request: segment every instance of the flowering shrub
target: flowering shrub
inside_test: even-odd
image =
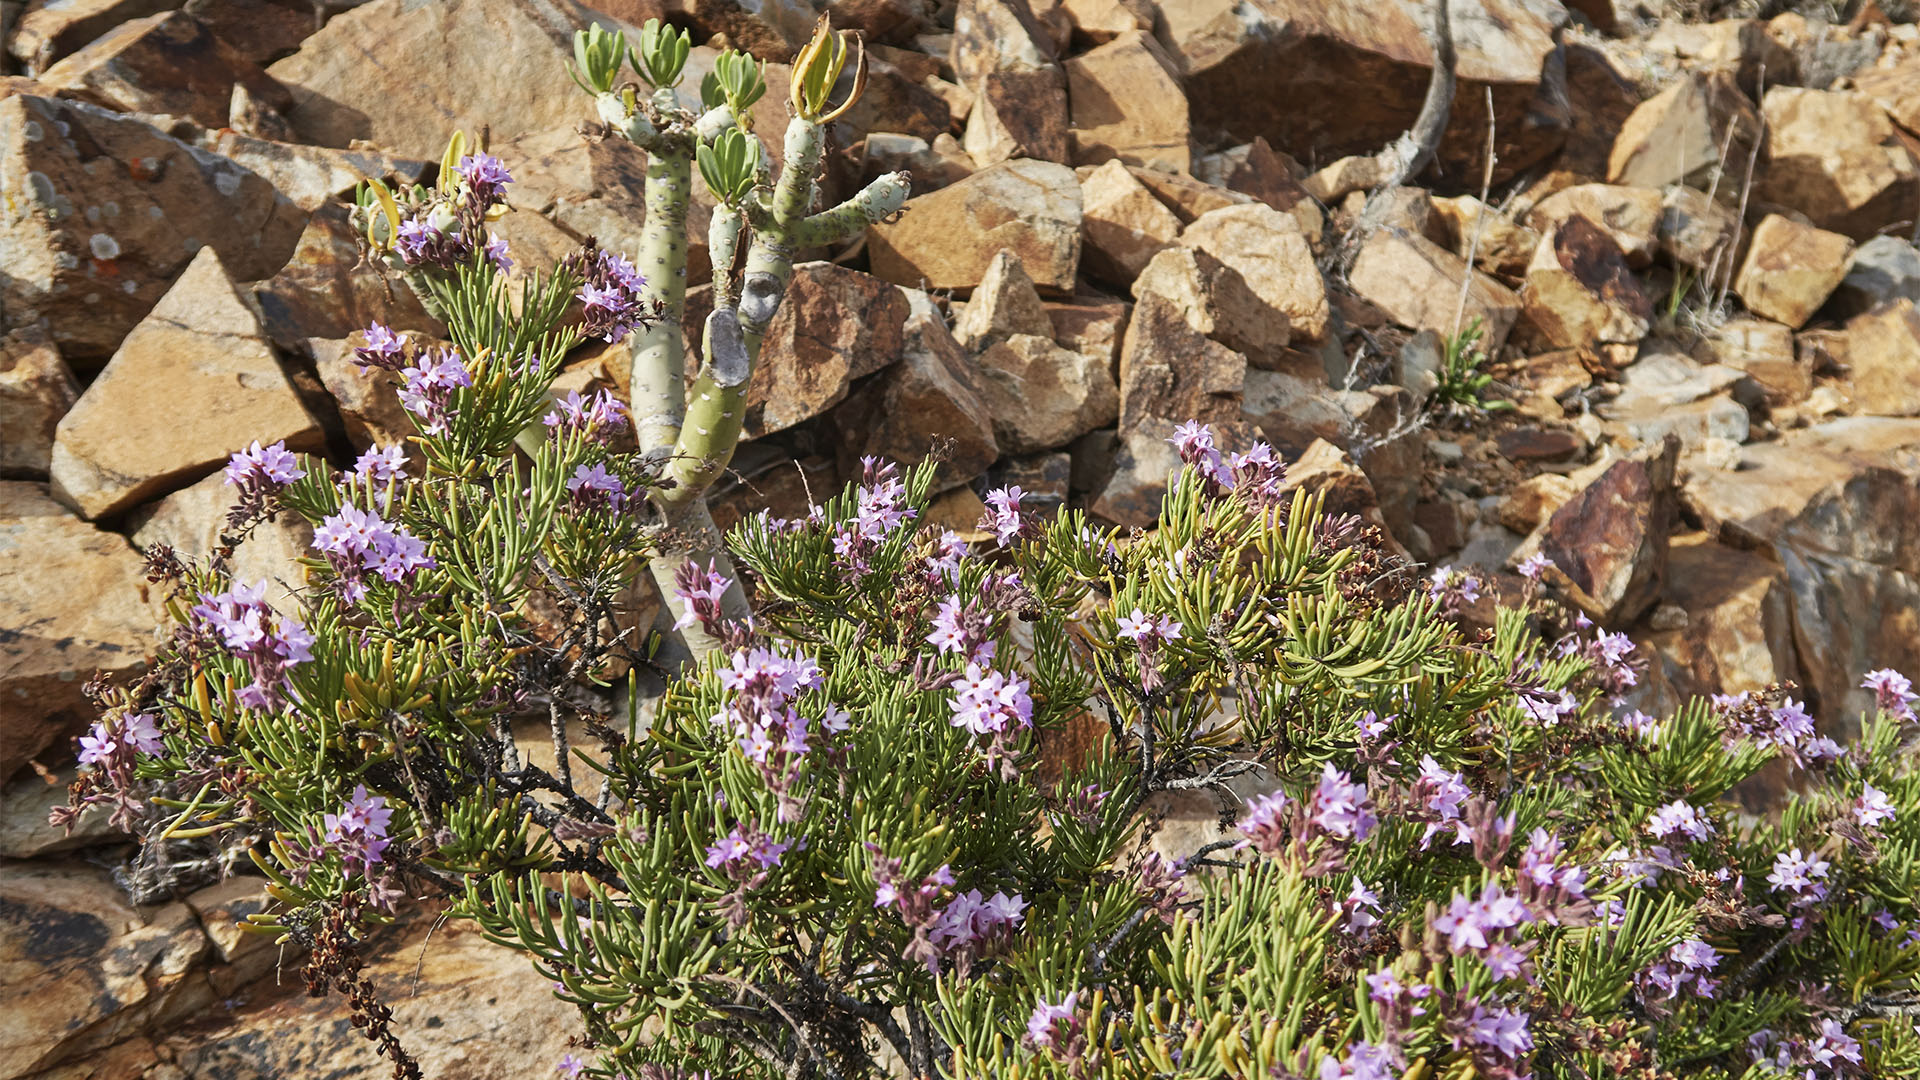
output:
[[[988,493],[978,545],[923,523],[936,467],[867,462],[862,479],[800,520],[748,519],[718,548],[676,533],[713,462],[660,451],[612,396],[548,398],[564,353],[586,335],[651,334],[658,300],[624,260],[592,248],[507,298],[500,274],[509,255],[482,234],[509,168],[483,155],[450,155],[440,191],[363,202],[373,242],[449,320],[450,345],[369,329],[360,360],[388,373],[417,425],[418,465],[397,447],[372,448],[347,472],[255,444],[230,465],[237,502],[226,549],[197,565],[154,551],[155,578],[171,589],[172,637],[139,684],[103,691],[104,716],[80,743],[86,770],[59,822],[98,802],[143,837],[146,864],[258,868],[278,904],[247,925],[308,948],[310,985],[342,991],[399,1076],[419,1074],[358,966],[357,942],[411,899],[440,899],[540,972],[528,985],[580,1007],[581,1043],[555,1066],[560,1076],[1076,1077],[1920,1077],[1920,914],[1913,905],[1920,812],[1912,686],[1890,670],[1866,677],[1880,704],[1848,747],[1821,736],[1784,689],[1693,703],[1660,719],[1619,703],[1638,678],[1631,644],[1556,605],[1534,564],[1524,593],[1483,630],[1466,621],[1486,583],[1448,569],[1421,583],[1354,519],[1325,516],[1268,447],[1224,455],[1199,424],[1175,433],[1182,468],[1150,533],[1099,529],[1074,510],[1041,521],[1016,487]],[[289,590],[229,579],[230,545],[277,512],[316,526],[305,582]],[[1776,758],[1795,771],[1799,789],[1764,819],[1738,814],[1727,793]],[[606,37],[582,36],[586,82],[631,126],[682,123],[610,89]],[[671,635],[623,621],[616,599],[650,567],[676,619]],[[822,117],[835,44],[822,37],[796,63],[796,112]],[[1220,839],[1180,845],[1162,816],[1180,798],[1218,808]],[[522,756],[511,722],[546,718],[558,753],[550,771]],[[746,356],[737,315],[722,303],[705,367]],[[634,65],[659,85],[679,46],[655,33]],[[712,140],[700,135],[710,187],[735,191]],[[571,745],[567,721],[585,720],[593,746]]]

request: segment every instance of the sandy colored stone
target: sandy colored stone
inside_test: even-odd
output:
[[[408,185],[420,182],[428,169],[428,162],[366,151],[342,150],[271,141],[230,131],[219,131],[210,138],[209,148],[260,175],[302,210],[315,211],[327,202],[351,192],[362,180],[379,177],[391,184]]]
[[[1196,131],[1222,131],[1238,142],[1259,135],[1303,160],[1332,161],[1343,156],[1374,153],[1412,127],[1429,83],[1432,52],[1425,30],[1430,5],[1416,0],[1185,0],[1162,4],[1156,31],[1182,74]],[[1557,38],[1568,16],[1560,3],[1540,0],[1471,0],[1452,11],[1459,84],[1440,151],[1442,166],[1451,176],[1479,175],[1488,125],[1486,94],[1491,88],[1498,135],[1496,151],[1502,176],[1539,162],[1556,150],[1567,131],[1569,112]]]
[[[1522,298],[1529,321],[1556,348],[1582,348],[1598,343],[1632,344],[1638,342],[1651,329],[1652,305],[1611,236],[1584,216],[1574,215],[1562,221],[1540,244],[1528,269]]]
[[[1249,367],[1245,374],[1242,405],[1244,419],[1258,428],[1263,439],[1291,460],[1318,439],[1341,445],[1350,443],[1359,426],[1356,416],[1372,406],[1372,396],[1357,392],[1330,390],[1324,376]]]
[[[1045,305],[1052,325],[1054,340],[1063,346],[1092,356],[1112,367],[1117,361],[1120,343],[1129,318],[1131,305],[1124,300],[1087,296],[1071,302],[1050,302]]]
[[[1017,158],[1030,158],[1068,164],[1072,158],[1067,88],[1064,74],[1057,64],[1034,70],[996,71],[983,74],[974,85],[974,106],[968,117],[962,144],[977,170]]]
[[[0,338],[0,433],[0,479],[43,479],[47,475],[57,424],[78,399],[81,389],[57,350],[40,329],[26,326]]]
[[[60,60],[122,24],[161,12],[176,5],[170,0],[40,0],[21,13],[6,44],[7,52],[21,63],[27,75],[43,72]]]
[[[1521,300],[1493,278],[1468,267],[1463,259],[1422,236],[1384,227],[1366,238],[1348,279],[1355,293],[1384,311],[1394,322],[1416,329],[1432,329],[1445,336],[1469,326],[1477,316],[1484,330],[1480,345],[1490,354],[1499,351],[1520,312]],[[1462,278],[1473,274],[1463,314],[1459,306]]]
[[[1812,365],[1798,354],[1792,332],[1782,325],[1761,319],[1741,318],[1727,321],[1706,340],[1706,349],[1714,362],[1745,372],[1764,391],[1769,404],[1790,405],[1806,400],[1812,389]]]
[[[1647,52],[1690,70],[1714,70],[1728,73],[1746,93],[1757,95],[1763,86],[1790,84],[1796,80],[1799,68],[1793,53],[1768,34],[1766,24],[1758,19],[1733,19],[1695,23],[1679,19],[1661,20],[1647,37],[1643,46]]]
[[[58,426],[50,470],[53,495],[89,519],[111,516],[206,475],[255,439],[268,444],[284,440],[291,450],[317,450],[323,441],[320,429],[290,385],[250,309],[241,302],[217,254],[206,247],[150,314],[129,334],[117,353]],[[165,402],[166,422],[137,433],[129,431],[129,421]]]
[[[1797,329],[1805,323],[1844,279],[1853,245],[1846,236],[1806,225],[1772,213],[1754,227],[1744,261],[1734,282],[1734,290],[1754,313]]]
[[[1856,73],[1852,80],[1855,90],[1872,98],[1897,125],[1909,132],[1920,132],[1920,57],[1913,57],[1891,67],[1879,68]]]
[[[818,415],[845,398],[852,382],[886,367],[901,356],[907,302],[899,290],[872,276],[822,261],[797,265],[784,300],[765,333],[759,359],[745,397],[745,432],[749,439],[786,428]]]
[[[1037,18],[1027,0],[961,0],[954,13],[950,60],[953,70],[963,84],[971,86],[983,75],[999,71],[1037,70],[1053,64],[1057,55],[1050,36]]]
[[[305,216],[263,179],[230,161],[166,136],[144,123],[82,103],[19,94],[0,100],[0,189],[8,195],[0,209],[0,305],[10,326],[45,320],[56,345],[75,366],[110,355],[123,336],[149,311],[203,245],[211,245],[240,281],[267,277],[280,267],[292,250]]]
[[[1207,212],[1224,207],[1252,204],[1256,199],[1240,192],[1165,171],[1137,166],[1126,166],[1135,178],[1173,211],[1183,224],[1189,224]]]
[[[1843,316],[1860,314],[1900,299],[1920,301],[1920,250],[1911,242],[1898,236],[1884,235],[1869,239],[1856,248],[1846,276],[1830,298],[1827,307],[1829,312]]]
[[[1464,260],[1471,254],[1476,267],[1487,272],[1518,277],[1522,275],[1540,241],[1538,232],[1481,203],[1474,195],[1431,199],[1434,230],[1444,236],[1443,245]]]
[[[1717,279],[1725,276],[1731,267],[1737,222],[1734,213],[1703,192],[1692,188],[1675,185],[1664,191],[1660,230],[1660,247],[1676,263],[1701,272],[1712,272]]]
[[[1081,179],[1083,206],[1083,265],[1089,274],[1120,285],[1134,280],[1158,252],[1176,243],[1181,227],[1180,219],[1131,174],[1118,160],[1111,160],[1087,172]]]
[[[1187,99],[1161,46],[1147,33],[1134,29],[1065,62],[1071,108],[1073,159],[1076,164],[1098,164],[1109,160],[1184,173],[1191,168]]]
[[[1318,248],[1325,226],[1325,216],[1319,204],[1310,196],[1301,182],[1306,174],[1304,168],[1289,156],[1272,148],[1264,138],[1256,137],[1250,142],[1195,160],[1194,175],[1209,184],[1227,188],[1252,197],[1294,218],[1304,235]]]
[[[993,420],[995,436],[1002,453],[1026,453],[1057,448],[1088,432],[1115,422],[1121,399],[1108,366],[1098,358],[1058,345],[1049,337],[1015,334],[989,347],[975,359],[975,372],[982,400]]]
[[[1704,190],[1736,193],[1755,140],[1760,137],[1761,123],[1759,112],[1740,90],[1730,73],[1709,71],[1683,74],[1670,86],[1638,105],[1617,134],[1608,164],[1607,179],[1610,183],[1658,189],[1674,184],[1685,184]]]
[[[260,68],[186,12],[169,11],[126,22],[46,69],[38,78],[44,86],[121,111],[179,116],[210,128],[226,127],[234,87],[241,84],[254,99],[277,109],[291,104],[290,96]]]
[[[358,244],[343,207],[328,206],[313,215],[286,265],[268,280],[250,288],[268,338],[287,352],[305,352],[309,339],[339,340],[377,321],[394,329],[439,335],[444,330],[427,313],[404,282],[387,279],[360,263]]]
[[[1133,284],[1136,299],[1153,294],[1172,304],[1194,330],[1225,345],[1260,366],[1276,366],[1291,340],[1290,319],[1257,294],[1240,273],[1201,249],[1180,246],[1159,252]]]
[[[1502,525],[1518,533],[1530,533],[1581,490],[1579,483],[1567,476],[1555,473],[1542,473],[1516,484],[1499,502],[1497,515]]]
[[[1527,224],[1544,235],[1574,216],[1582,217],[1605,232],[1614,242],[1631,267],[1643,267],[1651,261],[1658,247],[1660,225],[1663,212],[1663,193],[1657,189],[1604,184],[1582,184],[1566,188],[1541,201],[1528,215]]]
[[[868,232],[872,273],[885,280],[915,288],[970,290],[980,282],[990,261],[1000,249],[1012,250],[1042,292],[1066,293],[1072,290],[1080,258],[1082,204],[1078,181],[1069,167],[1050,162],[1021,158],[979,172],[944,189],[909,200],[897,221],[873,225]]]
[[[1208,211],[1186,227],[1179,240],[1183,246],[1203,251],[1237,272],[1256,296],[1275,312],[1285,315],[1292,336],[1310,343],[1324,341],[1329,329],[1329,312],[1325,284],[1306,238],[1292,218],[1261,202]]]
[[[1010,251],[1002,250],[993,257],[973,295],[953,323],[952,336],[965,349],[976,353],[1015,333],[1049,338],[1053,336],[1052,323],[1031,278],[1027,275],[1018,258]]]
[[[1766,167],[1753,193],[1756,199],[1803,214],[1815,225],[1862,241],[1891,226],[1911,222],[1920,196],[1920,183],[1912,160],[1883,109],[1868,95],[1844,91],[1823,91],[1777,85],[1768,90],[1761,106],[1766,122]]]
[[[979,372],[938,315],[930,310],[911,313],[904,324],[902,358],[863,385],[833,412],[842,447],[843,468],[852,472],[861,457],[873,455],[907,464],[918,463],[937,447],[945,453],[936,484],[942,488],[964,483],[983,473],[999,456],[993,416],[983,398]]]
[[[1060,8],[1068,17],[1076,35],[1094,44],[1101,44],[1129,31],[1136,30],[1152,32],[1158,5],[1149,0],[1062,0]]]
[[[203,559],[213,553],[226,529],[227,514],[237,499],[237,489],[219,472],[132,513],[127,521],[130,541],[141,550],[163,543],[182,556]],[[305,584],[305,571],[296,560],[311,554],[312,526],[293,510],[282,510],[273,521],[257,525],[236,549],[229,567],[234,582],[268,583],[267,600],[282,613],[297,614],[300,601],[290,592]]]
[[[1190,325],[1182,311],[1171,301],[1153,292],[1139,296],[1121,348],[1119,425],[1124,433],[1135,429],[1148,418],[1207,423],[1241,420],[1246,367],[1245,357],[1208,338]]]
[[[103,670],[119,677],[138,670],[164,616],[148,598],[143,559],[121,536],[95,529],[52,500],[42,484],[0,481],[0,784],[47,747],[84,729],[97,715],[81,691],[85,682]]]
[[[1849,396],[1859,414],[1873,416],[1920,416],[1920,314],[1912,300],[1901,299],[1874,311],[1856,317],[1847,323],[1845,351],[1848,366]]]

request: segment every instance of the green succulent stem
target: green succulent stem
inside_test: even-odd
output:
[[[646,216],[637,263],[647,280],[644,301],[658,309],[659,319],[638,336],[631,349],[631,407],[640,448],[647,451],[674,446],[685,414],[685,366],[681,324],[687,285],[687,225],[692,183],[692,154],[678,148],[660,147],[649,153],[645,185]]]

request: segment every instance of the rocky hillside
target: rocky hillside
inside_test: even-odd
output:
[[[867,97],[839,121],[821,188],[834,201],[881,171],[911,169],[917,197],[850,249],[810,252],[769,337],[721,521],[836,489],[864,454],[945,461],[937,520],[971,528],[985,487],[1008,484],[1119,525],[1148,525],[1173,464],[1172,427],[1197,417],[1235,445],[1266,438],[1292,462],[1291,479],[1380,528],[1419,576],[1450,566],[1477,577],[1489,605],[1530,555],[1551,559],[1550,584],[1604,625],[1631,632],[1652,660],[1630,705],[1658,713],[1685,697],[1791,683],[1832,732],[1869,700],[1856,683],[1872,667],[1920,668],[1920,201],[1920,28],[1895,0],[1802,3],[1627,0],[1453,0],[1444,22],[1421,0],[598,0],[0,0],[0,871],[0,1078],[374,1076],[385,1071],[333,1001],[301,998],[296,964],[231,926],[263,902],[253,881],[206,866],[160,889],[100,821],[64,838],[43,827],[68,778],[90,677],[136,672],[163,616],[145,586],[143,547],[208,552],[229,501],[217,471],[230,451],[258,438],[347,462],[411,430],[390,393],[347,359],[370,319],[430,335],[440,330],[407,293],[363,266],[340,199],[362,176],[429,182],[451,130],[481,131],[515,177],[499,229],[520,268],[543,268],[587,239],[630,250],[643,215],[644,156],[625,141],[593,137],[587,100],[564,74],[573,28],[667,18],[696,32],[689,90],[725,44],[771,60],[755,126],[778,157],[789,59],[824,7],[868,42]],[[569,1023],[515,959],[425,917],[400,929],[374,972],[433,1077],[541,1075],[565,1052]],[[282,521],[240,548],[240,575],[296,583],[307,534]],[[622,387],[622,355],[584,348],[559,388]],[[694,207],[693,281],[705,280],[707,203]]]

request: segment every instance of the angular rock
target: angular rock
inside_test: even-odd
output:
[[[1276,366],[1291,339],[1289,317],[1255,293],[1241,274],[1202,249],[1181,246],[1158,253],[1132,285],[1137,299],[1153,294],[1172,304],[1194,330],[1226,345],[1260,366]]]
[[[1111,161],[1091,170],[1081,180],[1083,207],[1083,265],[1088,274],[1119,285],[1134,281],[1158,252],[1175,244],[1182,226],[1178,217],[1131,174],[1119,161]]]
[[[1677,514],[1674,479],[1679,444],[1671,440],[1649,454],[1616,462],[1554,512],[1544,527],[1539,550],[1566,576],[1573,601],[1604,627],[1628,625],[1658,599],[1665,576],[1670,532]]]
[[[217,992],[226,996],[272,971],[283,959],[272,938],[240,929],[247,916],[270,910],[276,904],[267,894],[265,880],[254,877],[234,877],[191,893],[183,900],[198,920],[212,947],[212,958],[218,961],[207,973]]]
[[[1895,236],[1875,236],[1855,249],[1847,274],[1828,301],[1828,311],[1844,317],[1863,313],[1901,299],[1920,301],[1920,253],[1911,242]]]
[[[1671,351],[1651,351],[1623,372],[1620,394],[1596,410],[1603,419],[1621,424],[1634,441],[1650,444],[1662,441],[1669,432],[1679,436],[1684,446],[1693,446],[1708,438],[1723,438],[1742,443],[1748,436],[1747,411],[1723,393],[1743,381],[1743,371],[1729,366],[1700,364],[1683,354]]]
[[[1676,185],[1665,190],[1659,230],[1661,249],[1678,264],[1722,278],[1730,270],[1737,222],[1734,214],[1703,192],[1687,187]]]
[[[1440,242],[1463,260],[1472,257],[1476,267],[1488,272],[1517,278],[1522,276],[1540,241],[1540,234],[1533,229],[1516,223],[1503,214],[1486,207],[1474,195],[1431,199],[1435,231],[1445,236]]]
[[[1307,192],[1322,203],[1330,206],[1338,204],[1354,193],[1369,191],[1383,184],[1387,179],[1385,167],[1379,157],[1369,154],[1343,157],[1325,166],[1305,179],[1302,184]]]
[[[45,71],[57,61],[81,48],[125,22],[150,16],[174,6],[174,0],[63,0],[59,2],[36,2],[20,15],[6,44],[7,52],[21,63],[29,76]]]
[[[317,375],[338,408],[348,438],[358,452],[377,444],[411,446],[404,441],[418,430],[398,398],[395,380],[392,376],[374,369],[362,372],[353,357],[353,349],[365,339],[357,333],[354,337],[346,339],[309,339],[304,351],[313,357]]]
[[[1520,482],[1500,500],[1497,510],[1498,519],[1503,526],[1518,533],[1530,533],[1582,490],[1579,483],[1570,477],[1554,473],[1543,473]]]
[[[164,615],[148,598],[143,559],[118,535],[97,530],[49,498],[43,485],[21,482],[0,482],[0,783],[5,783],[24,763],[62,739],[82,731],[98,715],[81,691],[98,670],[123,677],[139,669]]]
[[[1726,19],[1709,23],[1693,23],[1675,19],[1659,24],[1644,42],[1648,52],[1677,62],[1688,70],[1710,70],[1728,73],[1745,93],[1757,96],[1765,86],[1792,85],[1799,75],[1794,54],[1769,35],[1765,22],[1754,19]]]
[[[1273,149],[1264,138],[1255,137],[1251,142],[1200,158],[1194,165],[1195,175],[1209,184],[1227,188],[1250,196],[1294,218],[1303,233],[1317,248],[1325,226],[1325,216],[1300,181],[1304,178],[1304,170],[1292,158]]]
[[[1114,423],[1120,407],[1120,397],[1107,364],[1098,358],[1057,345],[1051,338],[1017,333],[989,347],[974,360],[981,399],[992,418],[998,448],[1005,453],[1029,453],[1061,447],[1089,431]]]
[[[525,135],[500,146],[496,153],[508,163],[516,180],[505,192],[508,206],[544,215],[577,237],[594,236],[605,249],[634,255],[642,248],[646,154],[622,138],[586,139],[571,127]],[[696,184],[688,215],[687,273],[689,280],[705,280],[711,272],[707,245],[712,205],[704,185]]]
[[[1197,332],[1174,303],[1153,292],[1139,296],[1121,348],[1119,418],[1122,432],[1132,431],[1148,418],[1209,423],[1240,421],[1246,368],[1245,357]]]
[[[1664,208],[1662,192],[1656,189],[1603,184],[1582,184],[1566,188],[1541,201],[1528,215],[1527,224],[1542,234],[1550,232],[1575,215],[1581,217],[1606,232],[1632,267],[1644,267],[1651,261],[1658,247],[1659,231]]]
[[[145,320],[130,333],[115,356],[58,425],[50,469],[53,495],[89,519],[111,516],[206,475],[256,438],[265,444],[283,440],[294,450],[319,450],[323,434],[282,371],[251,310],[241,302],[216,252],[206,247]],[[128,421],[165,402],[166,422],[138,434],[128,432]]]
[[[950,134],[943,134],[930,142],[914,136],[874,131],[863,142],[866,164],[862,177],[867,182],[886,173],[905,170],[912,173],[914,190],[924,193],[946,187],[972,174],[976,169],[971,157]]]
[[[1587,447],[1578,432],[1563,428],[1527,426],[1505,430],[1499,433],[1495,441],[1501,455],[1511,461],[1528,462],[1561,461],[1584,453]]]
[[[1726,547],[1703,532],[1674,537],[1670,544],[1664,601],[1686,613],[1685,627],[1648,634],[1646,643],[1669,669],[1668,677],[1685,696],[1732,694],[1762,690],[1771,684],[1800,681],[1792,623],[1791,597],[1781,565],[1757,553]]]
[[[0,1030],[0,1076],[17,1077],[32,1074],[140,1033],[180,1021],[212,1001],[211,989],[193,977],[210,946],[191,910],[179,902],[143,912],[130,905],[108,871],[77,863],[13,863],[0,869],[0,953],[0,1002],[10,1022]]]
[[[1920,416],[1920,314],[1913,301],[1903,299],[1852,319],[1846,326],[1845,354],[1849,370],[1850,397],[1859,413],[1871,416]]]
[[[1069,494],[1071,471],[1071,456],[1063,451],[1010,456],[1003,459],[987,472],[983,484],[989,490],[1018,485],[1023,490],[1022,509],[1032,508],[1044,521],[1049,520],[1065,508]]]
[[[1068,17],[1076,39],[1082,39],[1097,46],[1129,31],[1136,30],[1152,32],[1158,7],[1150,0],[1062,0],[1061,9]]]
[[[1380,530],[1383,536],[1391,536],[1368,474],[1353,463],[1342,448],[1323,440],[1313,443],[1288,465],[1282,488],[1289,495],[1297,489],[1323,498],[1322,509],[1327,516],[1350,515]]]
[[[23,772],[0,788],[0,859],[28,859],[89,847],[131,842],[132,837],[109,824],[109,810],[102,806],[91,807],[80,816],[71,832],[49,826],[49,816],[55,808],[68,805],[68,787],[78,776],[78,770],[52,770],[48,779],[32,771]]]
[[[948,100],[924,83],[924,78],[876,56],[868,46],[868,90],[841,119],[854,130],[865,132],[894,132],[914,135],[930,141],[953,127],[956,118]],[[1059,111],[1064,116],[1065,104],[1063,94]],[[849,29],[845,24],[835,21],[836,28]],[[929,74],[937,76],[937,63]]]
[[[1805,324],[1844,279],[1853,244],[1846,236],[1799,223],[1772,213],[1754,227],[1745,259],[1734,282],[1734,290],[1751,311],[1796,329]]]
[[[129,540],[142,551],[163,543],[184,557],[206,558],[219,546],[228,512],[237,500],[237,490],[216,473],[149,506],[137,510],[128,518]],[[255,527],[237,547],[229,566],[234,582],[268,583],[267,600],[285,614],[298,614],[299,604],[290,591],[305,584],[305,570],[296,560],[311,554],[312,526],[290,509]]]
[[[972,86],[983,76],[993,72],[1035,70],[1054,64],[1056,53],[1049,34],[1036,17],[1027,0],[961,0],[954,14],[950,60],[953,70],[963,85]]]
[[[1259,429],[1260,437],[1291,460],[1318,439],[1342,446],[1352,443],[1359,426],[1356,417],[1372,405],[1372,396],[1348,391],[1330,391],[1325,377],[1251,368],[1246,371],[1243,393],[1243,418]]]
[[[825,262],[796,265],[784,300],[764,335],[759,361],[745,397],[747,438],[756,438],[815,417],[846,397],[851,382],[884,368],[901,357],[908,304],[901,292],[878,278]]]
[[[1690,513],[1721,542],[1740,548],[1760,548],[1769,545],[1787,522],[1805,515],[1814,498],[1823,490],[1846,481],[1865,470],[1883,468],[1920,472],[1920,420],[1870,417],[1851,417],[1785,433],[1776,441],[1742,446],[1739,468],[1691,475],[1681,493]]]
[[[1293,219],[1264,204],[1254,203],[1209,211],[1194,220],[1181,234],[1180,245],[1207,253],[1238,273],[1249,289],[1275,313],[1285,316],[1290,334],[1307,342],[1325,341],[1330,325],[1325,283],[1314,260],[1312,250]]]
[[[1071,110],[1073,161],[1077,164],[1098,164],[1115,159],[1133,165],[1186,173],[1191,167],[1187,100],[1173,71],[1171,61],[1149,34],[1136,30],[1120,34],[1112,40],[1065,62]]]
[[[78,399],[81,389],[57,350],[38,328],[26,327],[0,337],[0,433],[0,479],[44,479],[48,471],[57,424]]]
[[[1033,70],[999,71],[983,74],[972,87],[975,93],[974,107],[968,118],[962,145],[978,170],[1016,158],[1030,158],[1065,164],[1072,160],[1067,84],[1062,70],[1055,65]]]
[[[1078,298],[1072,303],[1050,303],[1046,305],[1054,340],[1063,346],[1088,355],[1111,367],[1117,364],[1120,345],[1131,307],[1126,301],[1090,296]]]
[[[1726,72],[1691,72],[1637,107],[1617,134],[1608,163],[1608,183],[1660,189],[1675,183],[1736,195],[1755,141],[1760,138],[1762,122],[1758,111]]]
[[[1463,259],[1421,236],[1387,226],[1375,232],[1363,244],[1348,279],[1355,293],[1381,309],[1396,323],[1416,329],[1432,329],[1445,337],[1466,328],[1478,317],[1483,331],[1482,346],[1490,355],[1498,352],[1521,311],[1521,300],[1496,280],[1468,267]],[[1459,306],[1462,279],[1472,274],[1464,311]]]
[[[1048,338],[1053,336],[1052,321],[1031,279],[1012,252],[1003,250],[994,256],[972,298],[953,323],[952,336],[965,350],[977,352],[1015,333]]]
[[[976,369],[937,313],[930,310],[911,313],[904,324],[902,358],[854,391],[834,412],[841,440],[843,472],[854,473],[859,458],[870,455],[915,464],[937,447],[945,453],[936,484],[942,488],[964,483],[986,471],[999,455],[993,416],[983,400]]]
[[[223,130],[212,137],[208,148],[265,178],[300,209],[311,212],[330,201],[353,190],[358,183],[369,178],[381,178],[390,184],[409,185],[421,182],[428,170],[428,162],[363,151],[339,150],[266,140]]]
[[[1908,132],[1920,132],[1920,58],[1914,58],[1895,65],[1856,73],[1852,81],[1855,90],[1870,97],[1883,108],[1890,119]]]
[[[1522,297],[1528,319],[1547,341],[1559,348],[1583,348],[1599,343],[1635,344],[1649,332],[1653,307],[1610,234],[1585,217],[1577,214],[1564,219],[1540,244],[1528,269]]]
[[[1720,327],[1706,341],[1706,349],[1714,362],[1746,373],[1764,392],[1769,405],[1791,405],[1806,400],[1812,389],[1812,364],[1798,355],[1792,332],[1779,324],[1752,318],[1732,319]]]
[[[253,64],[266,65],[293,51],[309,35],[319,29],[320,24],[311,5],[301,0],[186,0],[182,7]],[[337,10],[348,5],[335,2],[330,9]]]
[[[1432,50],[1425,33],[1427,5],[1404,0],[1194,0],[1161,5],[1162,18],[1155,28],[1183,76],[1196,130],[1225,132],[1240,142],[1258,135],[1300,157],[1325,161],[1379,150],[1411,127],[1429,84]],[[1530,166],[1557,150],[1568,123],[1563,69],[1558,60],[1557,36],[1567,17],[1561,5],[1533,0],[1475,0],[1452,13],[1458,83],[1440,153],[1442,166],[1450,175],[1478,175],[1487,131],[1486,94],[1491,88],[1498,135],[1496,150],[1501,175]]]
[[[75,365],[105,357],[155,303],[203,245],[210,245],[242,281],[268,277],[287,260],[305,217],[263,179],[232,162],[167,137],[144,123],[81,103],[19,94],[0,100],[0,189],[10,194],[0,214],[0,305],[10,326],[44,319],[63,354]]]
[[[286,115],[303,142],[348,149],[356,138],[398,155],[438,162],[453,129],[476,131],[486,124],[497,143],[529,132],[568,129],[592,117],[592,105],[564,75],[572,30],[592,22],[587,13],[565,0],[540,5],[527,0],[458,0],[424,5],[403,0],[374,0],[336,16],[303,42],[298,52],[272,65],[267,72],[291,91],[295,102]]]
[[[182,116],[210,129],[226,126],[234,87],[242,85],[252,98],[276,109],[291,106],[291,96],[262,70],[192,16],[173,10],[124,23],[40,73],[39,80],[46,88],[121,111]]]
[[[1804,214],[1814,225],[1864,241],[1890,226],[1911,221],[1920,192],[1920,183],[1912,159],[1883,110],[1867,95],[1843,91],[1822,91],[1777,85],[1767,91],[1762,108],[1766,123],[1767,166],[1753,194],[1757,199]]]
[[[1255,201],[1251,196],[1176,174],[1135,166],[1127,166],[1130,173],[1174,212],[1183,224],[1189,224],[1205,213],[1228,206],[1248,205]]]
[[[1082,206],[1078,181],[1071,169],[1053,162],[1019,159],[986,169],[939,191],[910,199],[898,221],[871,226],[867,234],[873,274],[908,287],[965,291],[977,286],[993,256],[1001,249],[1012,251],[1042,292],[1070,293],[1079,264]]]
[[[252,287],[253,298],[260,311],[265,333],[279,347],[290,352],[304,352],[310,339],[340,340],[376,321],[395,329],[438,336],[445,331],[424,309],[405,282],[383,277],[371,268],[360,264],[359,248],[343,207],[328,206],[313,215],[286,265],[266,281]]]

